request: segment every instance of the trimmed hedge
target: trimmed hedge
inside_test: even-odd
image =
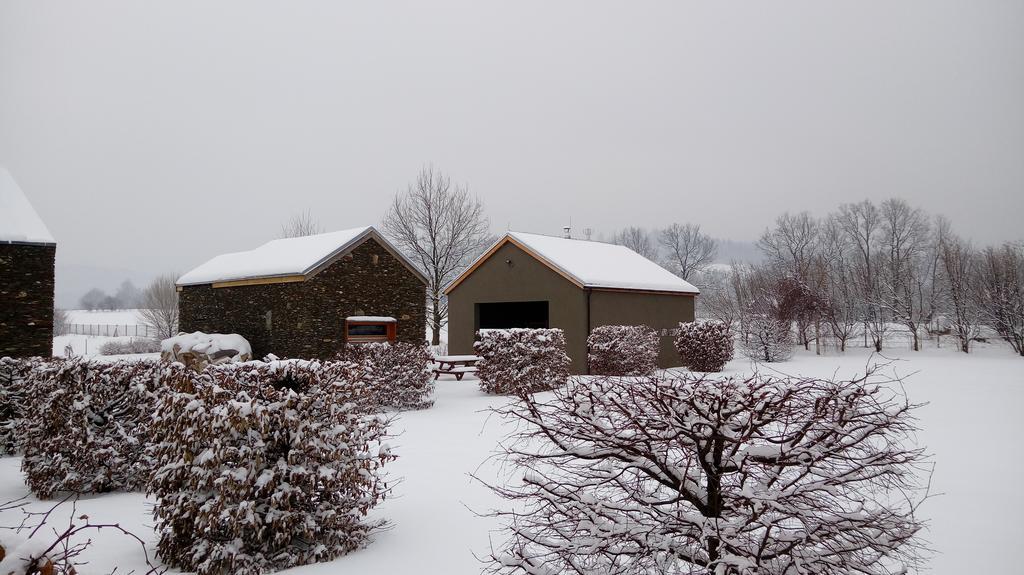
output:
[[[162,367],[156,362],[144,361],[94,362],[80,358],[44,360],[34,364],[24,380],[25,399],[24,412],[17,427],[23,451],[22,467],[27,483],[34,494],[44,500],[61,492],[95,493],[121,489],[139,489],[145,484],[149,469],[145,448],[154,399]]]
[[[403,410],[430,408],[433,404],[432,394],[434,386],[429,365],[431,357],[426,344],[398,343],[377,343],[349,344],[339,357],[358,366],[362,372],[361,378],[378,407]]]
[[[552,389],[564,385],[568,377],[569,359],[566,353],[564,334],[561,329],[533,329],[517,328],[504,330],[480,330],[473,349],[482,359],[478,364],[477,376],[482,390],[492,394],[525,394]]]
[[[659,337],[656,331],[648,326],[607,325],[594,328],[587,339],[589,372],[594,375],[633,376],[648,375],[656,369],[659,350]]]
[[[344,362],[275,362],[271,364],[224,366],[196,373],[179,364],[171,364],[166,380],[172,389],[161,396],[154,419],[156,434],[152,452],[156,465],[147,491],[158,499],[154,510],[158,534],[158,554],[171,565],[203,575],[253,574],[332,559],[366,544],[369,533],[383,526],[383,521],[365,522],[365,515],[390,492],[380,468],[393,458],[385,442],[388,419],[364,411],[361,406],[367,405],[366,388],[337,378],[352,366]]]
[[[734,355],[733,337],[729,329],[723,322],[713,321],[694,322],[680,323],[679,332],[674,343],[683,365],[693,371],[704,372],[719,372]]]

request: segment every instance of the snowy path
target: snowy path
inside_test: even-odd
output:
[[[932,574],[943,575],[966,573],[1016,573],[1015,547],[1024,537],[1024,524],[1016,519],[1024,509],[1024,492],[1016,487],[1024,470],[1021,443],[1024,425],[1019,413],[1024,403],[1024,361],[1001,347],[990,347],[968,357],[948,349],[894,353],[893,369],[904,375],[920,372],[908,381],[907,390],[914,402],[930,402],[921,412],[921,442],[935,455],[936,467],[932,492],[944,494],[928,502],[921,512],[932,521],[926,537],[938,553],[931,562]],[[392,442],[400,459],[388,467],[392,477],[401,479],[391,497],[374,514],[391,520],[392,529],[378,534],[371,546],[330,563],[287,570],[296,575],[361,572],[439,574],[479,573],[481,565],[472,554],[486,555],[494,522],[473,514],[498,504],[488,490],[468,477],[473,472],[493,478],[497,470],[489,464],[479,468],[504,432],[496,419],[488,420],[487,407],[505,400],[482,395],[473,381],[440,381],[433,409],[402,414],[394,429],[402,434]],[[98,520],[118,521],[147,540],[153,540],[147,502],[140,494],[110,494],[83,498],[78,509]],[[863,350],[852,350],[846,355],[817,357],[802,351],[791,361],[777,366],[786,373],[829,377],[836,373],[843,378],[863,371],[870,356]],[[116,564],[123,571],[142,567],[140,548],[114,534],[102,533],[88,556],[93,562],[83,573],[107,573]],[[15,458],[1,458],[0,463],[0,502],[26,494]],[[741,359],[728,365],[732,373],[747,371],[751,367]],[[10,524],[15,515],[0,515],[0,524]]]

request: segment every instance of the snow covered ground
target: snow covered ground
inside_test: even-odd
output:
[[[69,323],[78,324],[124,325],[134,325],[143,323],[137,309],[115,310],[95,310],[73,309],[71,310],[66,310],[69,319]]]
[[[1024,492],[1017,487],[1024,468],[1020,439],[1024,428],[1019,412],[1024,402],[1024,360],[1001,345],[980,346],[970,357],[954,351],[951,344],[939,350],[887,352],[893,372],[910,377],[906,385],[912,401],[930,403],[920,411],[921,441],[934,455],[933,493],[942,493],[925,504],[921,511],[931,521],[925,537],[937,552],[930,565],[935,574],[1018,572],[1015,547],[1024,536],[1024,524],[1016,518],[1024,509]],[[394,429],[401,434],[393,443],[399,459],[388,467],[396,480],[394,495],[373,513],[392,521],[392,529],[379,533],[369,547],[329,563],[288,570],[296,575],[314,575],[343,572],[445,574],[478,573],[482,564],[474,556],[487,554],[495,522],[475,515],[501,503],[486,489],[468,477],[472,472],[491,479],[500,473],[494,464],[485,462],[505,432],[498,420],[488,417],[487,408],[507,400],[483,395],[472,381],[441,381],[437,386],[435,406],[427,411],[402,413]],[[150,503],[142,494],[116,493],[82,498],[78,510],[95,520],[117,521],[152,543]],[[788,374],[847,377],[863,372],[868,363],[882,360],[859,348],[842,355],[817,356],[801,350],[791,361],[771,367]],[[105,573],[119,565],[118,572],[142,568],[142,554],[137,543],[106,531],[97,535],[84,573]],[[26,495],[15,457],[0,458],[0,502]],[[750,362],[737,358],[727,366],[728,374],[750,371]],[[0,514],[0,526],[17,522],[17,514]],[[33,509],[45,506],[32,500]]]

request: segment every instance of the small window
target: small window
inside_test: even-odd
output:
[[[351,342],[392,342],[395,340],[397,323],[393,318],[388,318],[382,317],[378,318],[360,317],[346,319],[346,341]]]

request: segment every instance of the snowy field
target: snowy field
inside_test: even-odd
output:
[[[912,401],[930,403],[920,411],[921,441],[934,455],[933,497],[921,510],[930,521],[925,537],[936,552],[929,567],[935,575],[1020,572],[1015,547],[1024,536],[1024,525],[1016,518],[1024,509],[1024,492],[1019,487],[1024,457],[1020,444],[1024,423],[1019,412],[1024,403],[1024,360],[1000,345],[981,346],[969,356],[954,352],[951,339],[948,346],[916,353],[908,351],[885,352],[893,362],[889,371],[908,378],[907,389]],[[388,467],[396,483],[393,495],[373,513],[391,521],[393,527],[377,535],[369,547],[328,563],[286,570],[297,575],[345,573],[411,573],[426,574],[479,573],[482,564],[474,557],[487,555],[492,540],[498,546],[500,535],[493,534],[494,521],[476,516],[501,502],[469,477],[472,472],[489,479],[498,476],[496,466],[485,461],[506,431],[499,420],[488,417],[487,408],[507,400],[483,395],[472,381],[441,381],[437,385],[435,406],[427,411],[403,413],[394,428],[401,435],[393,442],[399,459]],[[118,493],[83,497],[77,513],[87,513],[95,521],[118,522],[153,544],[149,501],[139,493]],[[801,350],[791,361],[771,367],[787,374],[848,377],[863,372],[868,363],[882,360],[859,348],[843,354],[818,357]],[[96,535],[84,573],[144,571],[141,549],[127,538],[106,532]],[[26,495],[19,469],[19,458],[0,458],[0,502]],[[734,375],[752,370],[747,360],[733,360],[726,370]],[[0,526],[16,523],[19,517],[9,512],[0,516]],[[34,510],[47,505],[31,500]]]

